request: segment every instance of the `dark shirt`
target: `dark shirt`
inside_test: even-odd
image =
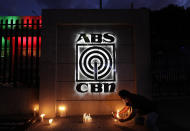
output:
[[[125,104],[128,106],[130,106],[134,109],[137,109],[137,113],[141,114],[139,115],[144,115],[149,113],[152,112],[156,112],[156,107],[154,103],[150,100],[146,98],[143,96],[138,95],[134,94],[130,94],[127,99],[129,101]]]

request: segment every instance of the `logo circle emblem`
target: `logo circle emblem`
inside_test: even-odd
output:
[[[82,74],[91,79],[97,80],[101,80],[105,78],[111,71],[113,65],[112,62],[112,57],[109,51],[106,49],[99,46],[94,46],[86,49],[81,53],[79,60],[79,66],[82,73]]]

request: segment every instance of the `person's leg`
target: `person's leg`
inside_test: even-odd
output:
[[[147,114],[146,123],[147,127],[153,131],[159,131],[159,127],[158,129],[157,124],[158,114],[154,112],[150,112],[152,113]]]
[[[134,122],[135,120],[135,124],[140,125],[144,125],[144,116],[143,116],[138,113],[135,115]]]

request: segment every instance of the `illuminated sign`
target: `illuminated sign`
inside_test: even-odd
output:
[[[116,39],[114,35],[110,33],[95,33],[91,34],[85,33],[80,33],[82,34],[78,34],[75,42],[76,46],[76,85],[75,90],[79,93],[105,93],[114,92],[116,87],[115,82],[116,82],[115,63],[115,47]]]

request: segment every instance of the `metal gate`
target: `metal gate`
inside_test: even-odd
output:
[[[0,87],[32,87],[39,88],[39,58],[41,54],[41,31],[42,23],[41,16],[21,16],[23,17],[15,16],[2,16],[4,17],[0,17]]]

